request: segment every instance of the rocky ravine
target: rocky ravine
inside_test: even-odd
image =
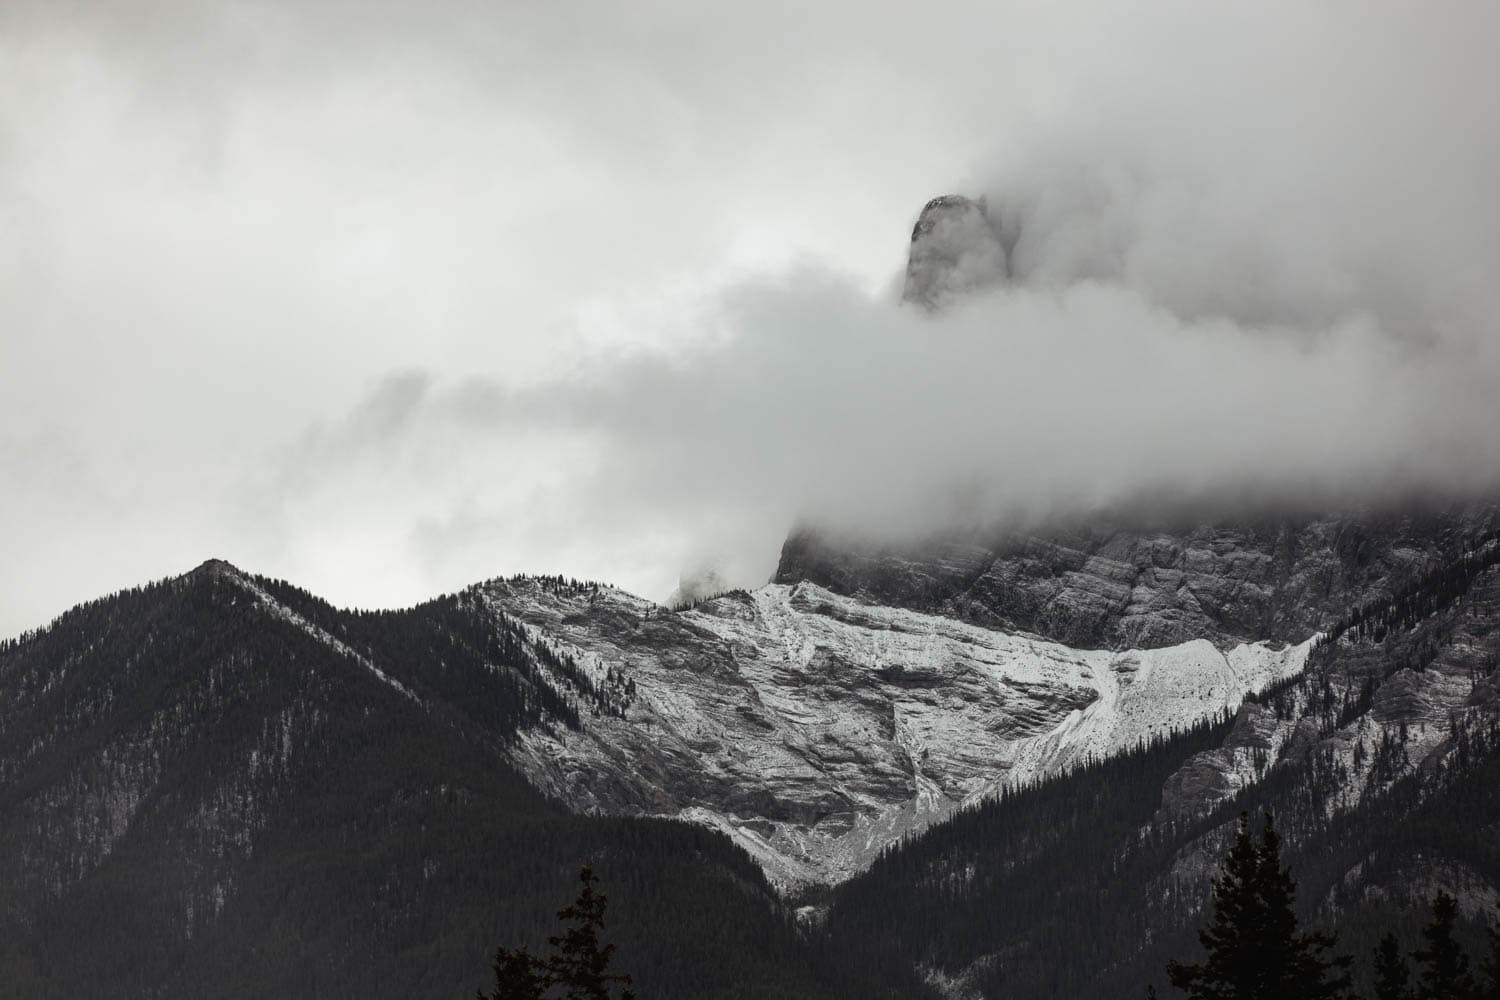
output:
[[[1244,694],[1300,670],[1310,644],[1252,643],[1220,648],[1202,638],[1152,650],[1091,650],[840,596],[813,584],[779,585],[724,596],[684,612],[670,612],[614,589],[560,591],[523,578],[475,588],[494,613],[527,623],[536,641],[571,656],[596,679],[628,677],[635,691],[622,719],[605,714],[585,719],[582,731],[537,727],[524,734],[514,760],[538,786],[585,810],[676,815],[723,829],[752,853],[783,888],[840,881],[861,868],[883,847],[1002,785],[1056,773],[1090,755],[1108,754],[1238,705]]]

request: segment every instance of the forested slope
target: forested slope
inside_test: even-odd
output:
[[[897,981],[878,985],[830,946],[805,936],[751,859],[719,833],[675,821],[579,816],[541,795],[507,764],[503,750],[520,725],[573,726],[580,712],[610,711],[612,696],[459,598],[450,596],[409,611],[366,614],[339,611],[278,581],[248,577],[223,564],[208,564],[191,574],[86,605],[0,649],[0,996],[39,998],[92,994],[119,997],[452,997],[473,995],[499,941],[539,943],[584,860],[607,880],[620,965],[634,973],[644,997],[814,997],[912,995]]]

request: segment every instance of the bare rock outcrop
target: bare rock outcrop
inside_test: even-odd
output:
[[[999,234],[991,223],[985,198],[973,199],[957,195],[948,195],[931,199],[922,210],[912,234],[902,300],[935,310],[957,298],[1003,281],[1007,274],[1007,256]]]

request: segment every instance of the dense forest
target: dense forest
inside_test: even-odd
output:
[[[1459,901],[1441,889],[1433,896],[1430,918],[1421,931],[1419,945],[1405,952],[1399,935],[1387,930],[1364,963],[1341,951],[1339,935],[1332,930],[1303,928],[1296,912],[1297,881],[1281,857],[1281,840],[1272,813],[1264,815],[1258,837],[1252,835],[1249,813],[1241,815],[1236,836],[1213,881],[1209,917],[1197,934],[1201,955],[1197,960],[1170,959],[1165,970],[1169,983],[1193,1000],[1432,1000],[1491,1000],[1500,995],[1500,922],[1486,928],[1484,952],[1472,955],[1458,936]],[[1356,967],[1369,988],[1355,990]],[[1146,987],[1149,1000],[1159,996],[1154,983]]]

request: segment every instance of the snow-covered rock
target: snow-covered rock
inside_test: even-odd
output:
[[[1054,642],[841,596],[813,584],[767,586],[751,593],[738,592],[675,614],[617,590],[559,591],[525,580],[489,582],[478,589],[494,612],[527,623],[537,640],[573,657],[591,678],[627,677],[634,693],[622,719],[606,714],[585,719],[582,732],[537,727],[525,733],[513,755],[532,781],[580,809],[676,815],[722,829],[748,849],[783,887],[841,881],[864,867],[884,846],[1003,786],[1059,772],[1092,756],[1107,755],[1238,705],[1245,694],[1300,670],[1310,644],[1243,643],[1224,651],[1204,639],[1152,650],[1079,650]]]

